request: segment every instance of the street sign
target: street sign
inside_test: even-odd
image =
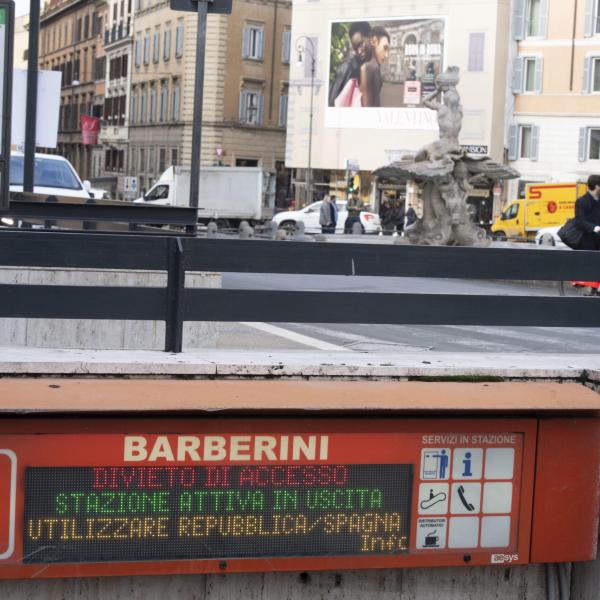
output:
[[[10,155],[10,133],[12,90],[12,61],[14,30],[14,3],[10,0],[0,0],[0,211],[8,209],[9,203],[9,177]]]
[[[219,14],[231,14],[232,10],[232,0],[208,0],[208,13]],[[198,1],[205,1],[203,0],[170,0],[170,8],[175,11],[198,12]]]
[[[126,193],[137,193],[138,189],[138,178],[134,176],[125,176],[123,179],[123,191]]]

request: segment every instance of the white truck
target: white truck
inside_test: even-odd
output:
[[[243,219],[251,224],[270,220],[274,213],[276,178],[274,174],[252,167],[202,167],[200,174],[200,189],[198,205],[198,222],[203,223],[214,221],[222,228],[237,227]],[[145,195],[135,200],[136,203],[151,203],[157,205],[180,206],[189,206],[190,166],[171,166],[161,176]]]

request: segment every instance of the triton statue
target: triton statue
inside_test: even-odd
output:
[[[492,183],[504,179],[518,178],[520,173],[509,167],[492,161],[490,157],[471,157],[460,147],[459,134],[462,126],[463,110],[456,87],[459,82],[459,68],[451,67],[436,77],[436,89],[424,97],[423,102],[428,108],[437,111],[439,139],[419,150],[415,156],[389,165],[374,172],[377,176],[400,181],[412,180],[420,187],[423,204],[423,216],[405,230],[405,239],[412,244],[429,245],[488,246],[486,231],[472,223],[468,214],[466,201],[473,184],[480,182]]]

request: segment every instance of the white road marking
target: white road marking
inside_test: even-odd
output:
[[[345,347],[332,344],[282,328],[266,323],[242,322],[240,323],[246,326],[302,344],[308,346],[321,350],[327,351],[346,352],[353,352]]]

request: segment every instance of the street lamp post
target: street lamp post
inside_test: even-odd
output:
[[[307,168],[306,184],[307,191],[306,198],[306,206],[312,203],[313,192],[312,163],[312,144],[313,126],[314,104],[314,88],[315,76],[316,60],[314,43],[312,39],[306,36],[301,36],[296,41],[296,50],[298,54],[298,60],[299,64],[303,64],[304,53],[308,54],[311,61],[311,82],[310,103],[309,126],[308,170]]]

